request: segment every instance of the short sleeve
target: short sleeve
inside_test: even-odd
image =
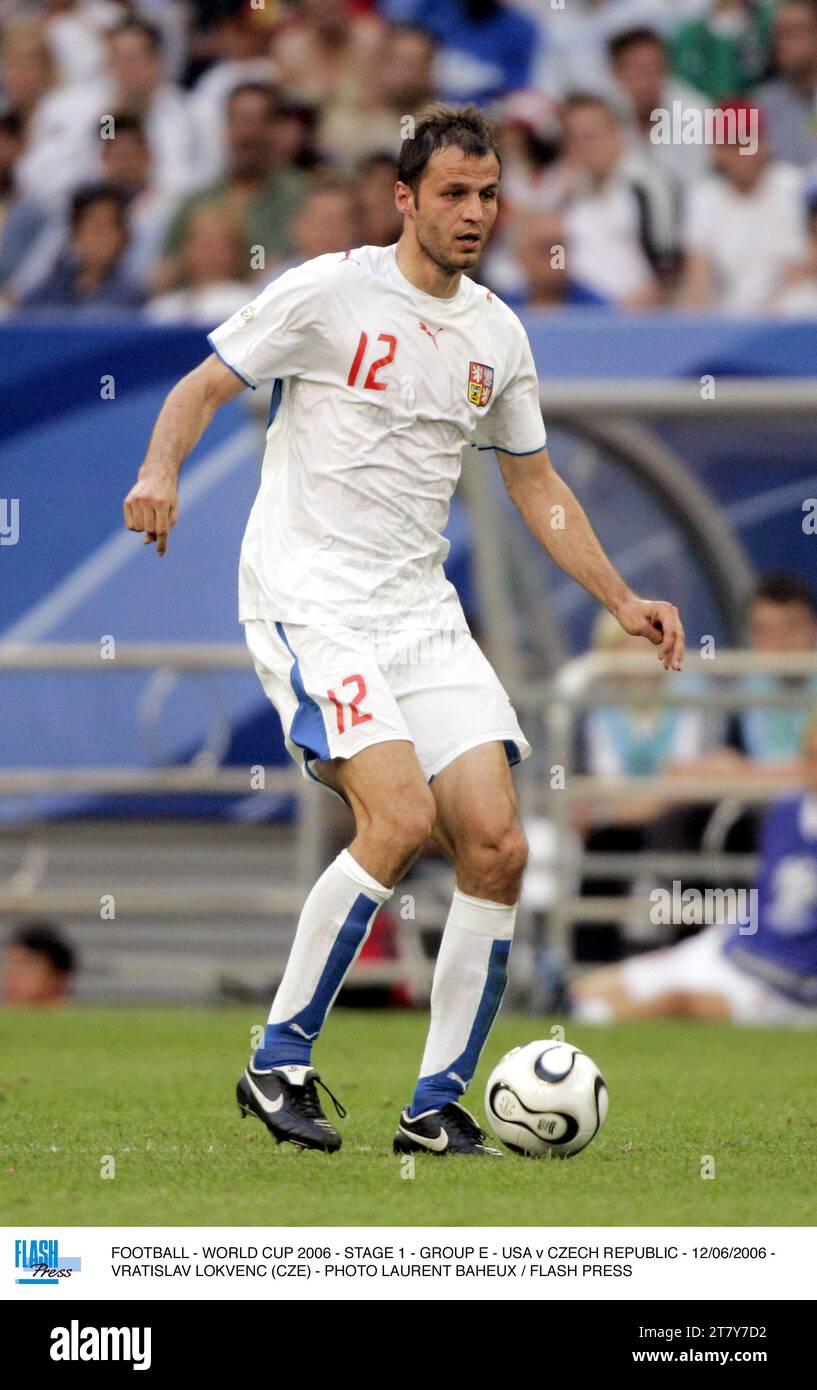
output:
[[[308,263],[283,274],[246,305],[208,335],[208,343],[222,361],[253,389],[264,381],[295,376],[303,372],[308,364],[310,341],[315,329],[319,285]]]
[[[530,345],[522,327],[518,324],[519,330],[516,367],[502,391],[490,405],[478,428],[475,441],[478,447],[484,449],[496,448],[511,454],[521,455],[535,453],[546,446],[546,434],[539,401],[539,387],[536,369]]]

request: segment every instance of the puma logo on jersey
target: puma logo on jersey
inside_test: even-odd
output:
[[[433,332],[424,322],[420,322],[419,326],[421,330],[425,332],[432,340],[434,342],[435,348],[438,348],[437,337],[443,331],[442,327]]]

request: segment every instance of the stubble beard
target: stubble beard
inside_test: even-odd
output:
[[[446,258],[444,254],[434,242],[426,236],[420,226],[416,226],[415,232],[418,244],[424,255],[439,269],[450,275],[459,274],[472,270],[478,265],[482,250],[481,246],[479,253],[474,261],[467,265],[458,264]]]

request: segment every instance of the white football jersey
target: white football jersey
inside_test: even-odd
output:
[[[239,618],[317,625],[332,621],[369,629],[407,627],[454,629],[466,627],[459,600],[442,567],[450,546],[442,536],[467,443],[525,455],[545,445],[534,362],[526,335],[516,315],[491,293],[464,276],[454,297],[441,299],[417,289],[401,274],[393,245],[321,256],[283,274],[209,336],[211,347],[250,387],[274,381],[260,488],[243,539],[239,576]]]

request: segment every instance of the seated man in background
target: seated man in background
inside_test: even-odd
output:
[[[780,676],[758,672],[738,678],[738,688],[743,692],[760,695],[786,689],[803,696],[803,705],[794,707],[753,705],[742,710],[728,723],[722,744],[693,763],[687,771],[704,775],[725,773],[735,778],[735,796],[740,796],[740,776],[761,771],[773,776],[799,775],[800,753],[811,706],[817,697],[817,676]],[[750,599],[747,614],[748,644],[751,650],[761,653],[809,653],[817,649],[817,606],[809,587],[797,577],[783,573],[771,573],[760,579]]]
[[[771,805],[763,824],[758,886],[748,913],[739,913],[741,922],[712,924],[675,946],[637,956],[586,975],[572,985],[573,1017],[585,1021],[679,1017],[757,1024],[817,1025],[817,718],[812,718],[804,741],[801,767],[806,790]]]
[[[20,306],[26,309],[96,313],[137,310],[143,302],[144,292],[128,272],[127,255],[129,244],[126,200],[120,191],[106,184],[92,184],[79,187],[72,196],[70,210],[70,240],[51,270],[20,299]]]
[[[0,995],[4,1004],[23,1006],[62,1004],[66,1000],[77,964],[75,952],[55,926],[45,921],[38,921],[16,929],[8,938],[0,978]]]
[[[560,216],[552,213],[537,213],[521,218],[513,238],[517,243],[517,259],[525,279],[526,293],[520,304],[525,308],[554,309],[573,306],[606,307],[611,301],[570,274],[570,253],[565,244],[565,231]],[[515,308],[521,306],[506,294],[505,299]]]

